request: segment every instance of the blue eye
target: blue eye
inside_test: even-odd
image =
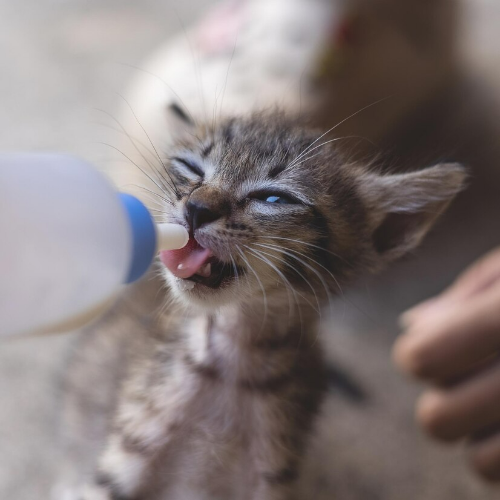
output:
[[[263,202],[273,204],[299,204],[300,202],[290,195],[286,194],[287,193],[264,191],[252,192],[248,197]]]
[[[276,196],[269,196],[265,201],[268,203],[286,203],[282,197]]]

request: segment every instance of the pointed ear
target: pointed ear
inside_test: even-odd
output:
[[[169,104],[167,108],[167,112],[172,116],[170,117],[180,120],[186,126],[193,127],[195,124],[193,119],[186,109],[185,111],[183,106],[178,103],[174,101]]]
[[[195,125],[194,119],[187,109],[183,105],[176,101],[171,101],[166,108],[166,117],[168,130],[172,140],[178,141],[192,136]]]
[[[393,259],[401,256],[415,248],[455,196],[463,188],[466,175],[465,169],[457,164],[442,164],[427,169],[406,174],[388,175],[380,175],[373,173],[366,173],[361,176],[361,195],[367,207],[369,223],[374,248],[378,254],[388,259]]]

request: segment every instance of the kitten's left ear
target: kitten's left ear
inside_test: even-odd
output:
[[[366,173],[361,176],[360,193],[367,207],[370,228],[374,247],[378,254],[388,259],[397,258],[410,251],[417,246],[425,235],[452,200],[463,187],[466,176],[465,168],[457,164],[443,164],[407,174],[385,175],[380,175],[373,173]]]
[[[194,118],[184,106],[176,101],[173,101],[166,106],[165,115],[168,130],[171,140],[178,141],[192,137],[195,126]]]
[[[167,109],[167,113],[173,118],[175,118],[184,124],[184,126],[193,127],[195,124],[193,119],[191,115],[185,110],[183,106],[178,103],[174,101],[168,105]]]

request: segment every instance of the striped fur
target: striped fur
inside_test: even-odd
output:
[[[318,330],[321,309],[348,282],[361,273],[376,270],[414,247],[461,187],[464,175],[460,166],[444,165],[405,176],[381,176],[346,161],[337,153],[334,142],[323,146],[319,135],[275,112],[226,121],[216,127],[196,127],[173,147],[155,174],[165,219],[185,223],[185,204],[193,197],[223,209],[222,217],[199,230],[195,237],[226,265],[235,267],[238,273],[215,290],[198,285],[186,291],[175,277],[164,271],[171,305],[156,323],[140,329],[126,341],[129,355],[123,357],[123,379],[106,446],[99,462],[93,485],[82,492],[81,500],[295,500],[302,462],[323,396],[326,379]],[[255,193],[274,191],[295,201],[283,204],[265,204]],[[380,226],[389,237],[383,245]],[[393,213],[402,215],[392,227]]]

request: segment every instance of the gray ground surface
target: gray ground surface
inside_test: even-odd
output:
[[[386,142],[394,158],[408,166],[450,157],[466,161],[474,169],[470,187],[416,258],[403,263],[383,276],[360,285],[338,306],[339,314],[327,329],[333,358],[364,386],[371,396],[367,405],[353,405],[341,399],[328,402],[335,417],[324,425],[331,426],[328,445],[339,451],[330,478],[340,500],[445,500],[492,499],[498,497],[473,478],[460,458],[460,449],[441,449],[427,441],[413,426],[412,407],[418,388],[403,380],[389,365],[389,348],[397,332],[395,321],[398,313],[413,302],[439,290],[466,263],[500,241],[498,222],[500,207],[498,129],[496,94],[471,77],[458,80],[415,118],[413,123]],[[128,1],[108,0],[26,0],[20,1],[0,0],[0,122],[1,126],[0,149],[47,149],[68,151],[98,163],[107,153],[98,142],[103,135],[102,116],[94,108],[113,109],[109,104],[116,91],[121,91],[130,71],[116,63],[139,64],[143,57],[180,26],[179,17],[187,22],[198,15],[200,6],[209,4],[208,0],[178,2],[155,0]],[[46,498],[57,466],[55,453],[59,403],[59,379],[64,370],[71,335],[18,341],[2,345],[0,355],[0,499],[26,500]],[[472,24],[466,50],[475,67],[494,82],[496,75],[494,64],[500,50],[495,27],[500,20],[500,9],[494,0],[471,2],[465,22]]]

